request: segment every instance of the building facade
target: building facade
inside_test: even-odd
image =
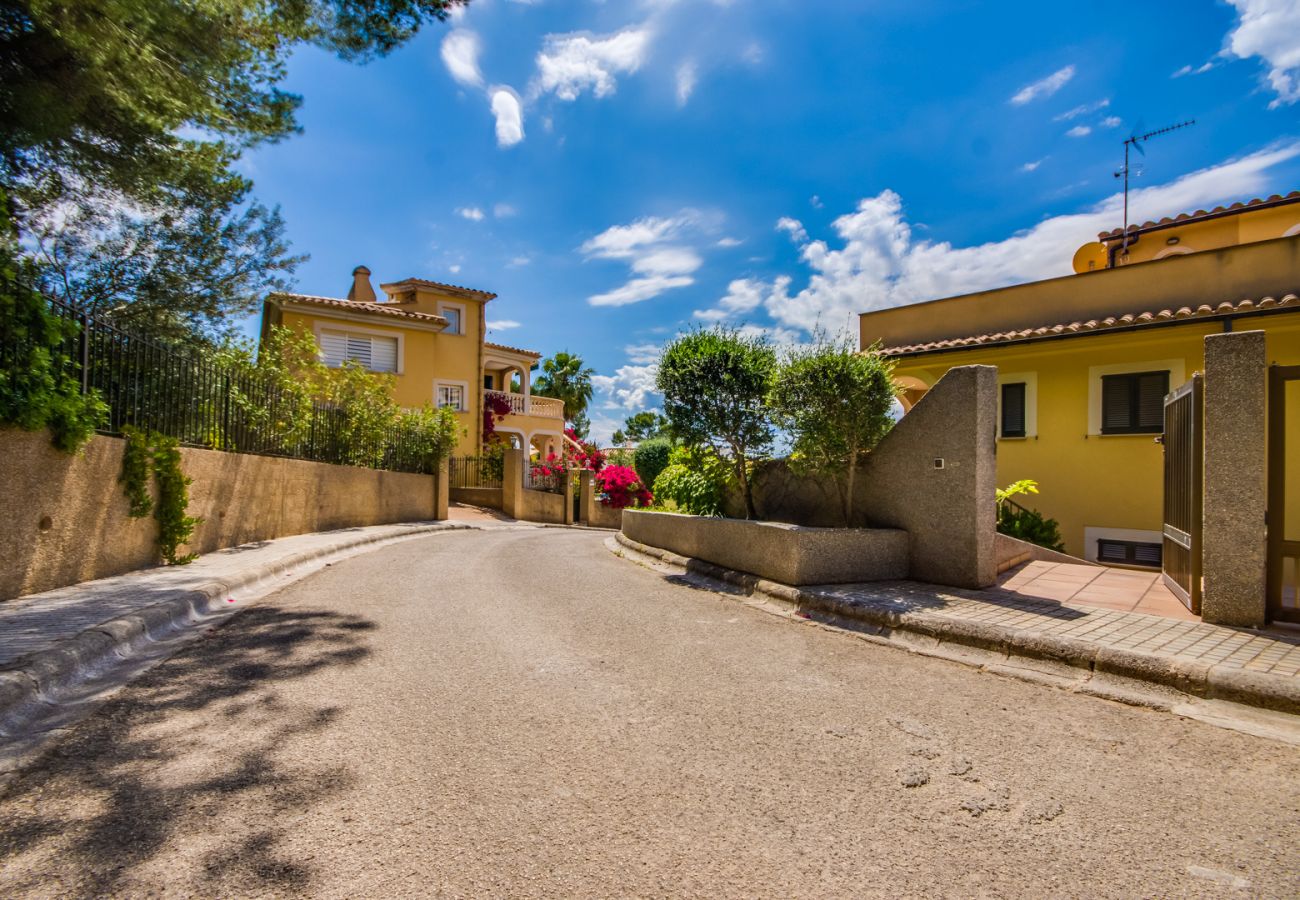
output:
[[[428,403],[455,409],[462,433],[455,454],[472,455],[479,452],[485,397],[493,394],[510,409],[494,428],[514,445],[543,454],[559,451],[563,439],[564,415],[561,401],[531,395],[531,374],[542,354],[487,341],[487,305],[496,294],[417,278],[381,284],[384,299],[380,300],[370,284],[370,271],[362,265],[353,271],[353,283],[345,299],[286,293],[272,294],[264,303],[261,337],[265,340],[271,328],[279,325],[314,336],[325,364],[338,367],[351,360],[374,372],[394,375],[394,398],[401,407],[418,408]]]
[[[1127,249],[1118,230],[1079,250],[1072,276],[863,314],[860,318],[861,346],[879,345],[895,362],[904,408],[911,408],[950,367],[977,364],[997,366],[999,383],[998,480],[1003,485],[1026,478],[1038,481],[1041,493],[1028,503],[1059,522],[1067,552],[1078,557],[1119,565],[1159,567],[1163,506],[1163,408],[1165,396],[1204,368],[1204,336],[1222,331],[1263,330],[1270,363],[1300,366],[1300,197],[1299,193],[1130,228]],[[1286,481],[1287,522],[1300,524],[1300,476]],[[1300,410],[1286,416],[1286,448],[1300,454]],[[1300,392],[1290,391],[1285,403],[1300,406]],[[1079,264],[1100,258],[1101,267]]]

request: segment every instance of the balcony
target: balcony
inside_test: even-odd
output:
[[[510,415],[529,415],[563,421],[563,402],[557,399],[535,396],[527,396],[518,393],[499,391],[484,391],[485,397],[489,395],[505,399],[510,407]]]

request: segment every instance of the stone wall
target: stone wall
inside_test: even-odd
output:
[[[157,562],[155,546],[156,524],[152,516],[134,520],[127,515],[128,503],[119,481],[124,443],[120,438],[97,436],[76,456],[52,448],[48,432],[0,429],[0,483],[5,485],[6,512],[0,524],[0,600],[151,566]],[[191,478],[189,514],[202,518],[187,549],[201,553],[282,536],[358,526],[433,519],[439,514],[434,476],[390,472],[288,459],[183,448],[181,468]]]
[[[987,587],[996,581],[996,367],[968,366],[951,369],[870,453],[856,475],[853,526],[901,528],[911,535],[910,577],[928,582],[964,587]],[[754,475],[756,506],[761,519],[817,527],[844,526],[840,490],[836,479],[795,474],[784,460],[759,464]],[[736,494],[727,500],[728,516],[743,517],[743,505]]]

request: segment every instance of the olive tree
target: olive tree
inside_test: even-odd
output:
[[[777,420],[792,437],[791,465],[796,469],[836,477],[841,494],[842,512],[846,526],[853,523],[853,504],[856,470],[863,457],[892,427],[891,407],[897,391],[892,375],[892,364],[874,348],[858,353],[849,341],[820,338],[813,344],[792,349],[780,363],[769,400]]]
[[[757,518],[749,472],[750,462],[770,449],[775,434],[767,399],[776,367],[776,353],[765,337],[744,335],[737,330],[717,327],[705,330],[697,330],[678,337],[664,348],[658,365],[657,388],[664,396],[664,411],[674,434],[690,445],[706,446],[729,464],[742,491],[748,519]]]

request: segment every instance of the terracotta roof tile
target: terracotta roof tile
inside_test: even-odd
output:
[[[444,317],[432,314],[395,308],[395,304],[383,304],[348,300],[293,293],[273,293],[272,298],[282,298],[295,302],[329,307],[356,312],[371,313],[390,317],[427,322],[444,325],[448,324]]]
[[[1300,311],[1300,298],[1295,294],[1287,294],[1278,298],[1268,297],[1258,300],[1246,299],[1236,302],[1223,302],[1214,307],[1204,304],[1193,310],[1185,306],[1176,310],[1166,309],[1127,314],[1117,317],[1024,329],[945,339],[883,348],[881,352],[886,356],[903,356],[949,349],[1001,344],[1046,337],[1065,333],[1078,334],[1104,331],[1117,328],[1157,325],[1168,321],[1236,315],[1248,312],[1286,308]]]
[[[485,341],[483,346],[487,347],[529,356],[536,358],[540,358],[542,354],[535,351],[513,347],[501,344]]]
[[[1300,191],[1293,191],[1285,195],[1275,194],[1265,198],[1256,198],[1246,202],[1239,201],[1227,206],[1217,206],[1210,210],[1200,209],[1192,213],[1184,212],[1172,217],[1164,217],[1157,221],[1148,221],[1141,225],[1132,224],[1128,226],[1129,234],[1142,232],[1150,229],[1174,225],[1198,219],[1220,216],[1229,213],[1265,205],[1278,205],[1288,203],[1300,202]],[[1124,232],[1124,228],[1116,228],[1112,230],[1099,233],[1098,240],[1104,241],[1121,237]]]
[[[396,282],[383,283],[380,290],[409,284],[479,295],[490,299],[499,296],[494,293],[477,289],[415,277],[409,277]]]

